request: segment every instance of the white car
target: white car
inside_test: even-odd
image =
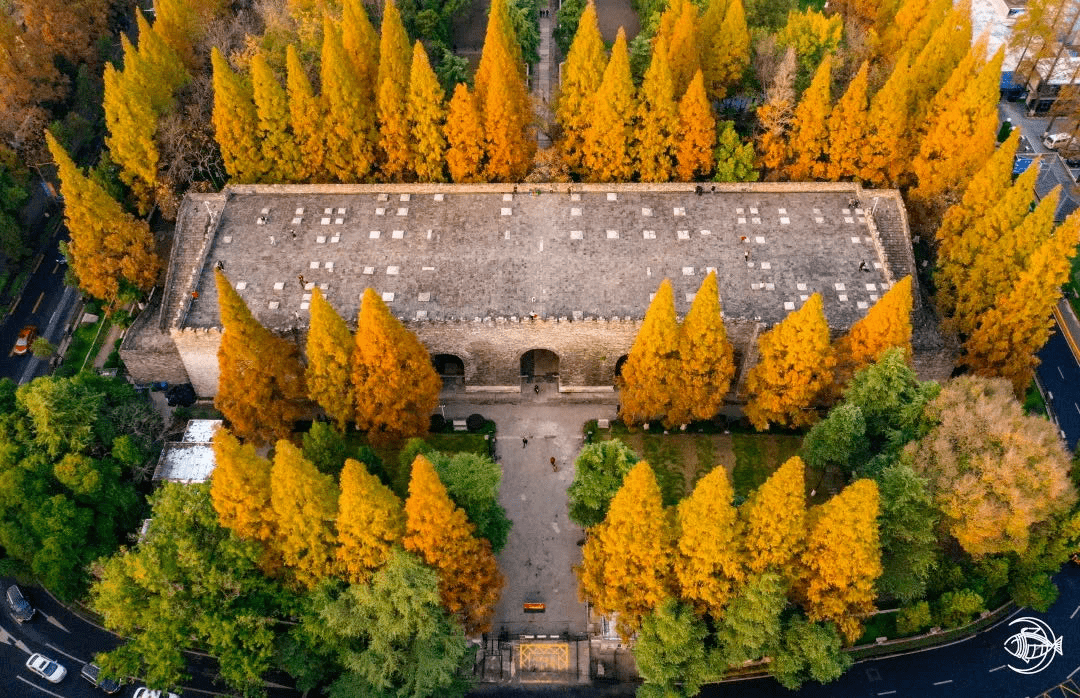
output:
[[[26,667],[32,672],[52,683],[60,683],[66,676],[66,669],[58,663],[40,654],[35,653],[26,661]]]
[[[181,698],[178,695],[170,692],[165,692],[160,690],[150,689],[146,687],[139,687],[134,693],[133,698]]]

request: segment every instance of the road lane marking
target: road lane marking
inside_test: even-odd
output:
[[[1007,665],[1001,665],[999,666],[989,670],[989,673],[992,673],[1001,669],[1006,668]]]
[[[21,641],[12,635],[4,628],[0,626],[0,643],[13,645],[27,654],[32,654],[29,648]]]
[[[36,313],[44,297],[45,293],[43,290],[40,294],[31,311],[31,314]]]
[[[72,632],[68,629],[55,618],[47,614],[43,614],[48,622],[58,628],[69,634]]]
[[[1061,369],[1060,365],[1059,365],[1056,367],[1062,379],[1065,380],[1065,378]]]
[[[894,690],[889,690],[891,691],[878,692],[877,695],[880,696],[895,694],[898,691]]]
[[[953,682],[953,680],[943,680],[945,681],[934,682],[934,686],[949,684]]]
[[[61,265],[57,262],[54,267],[54,268],[50,274],[54,274],[59,270],[60,266]]]
[[[1067,677],[1067,680],[1071,679],[1079,670],[1080,672],[1080,666],[1079,666],[1071,672]]]
[[[86,664],[86,661],[72,655],[50,643],[46,643],[45,646],[81,664]]]
[[[1079,604],[1075,610],[1074,608],[1074,610],[1070,616],[1070,620],[1074,618],[1079,611],[1080,613],[1080,606]]]
[[[55,697],[56,698],[66,698],[61,695],[48,690],[37,685],[25,678],[19,675],[15,678],[34,688],[42,692]]]

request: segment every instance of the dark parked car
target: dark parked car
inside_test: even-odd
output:
[[[109,694],[117,693],[121,688],[121,684],[114,680],[100,678],[101,669],[96,664],[90,663],[84,665],[80,671],[80,675],[94,686]]]
[[[30,620],[35,615],[35,610],[26,599],[17,585],[12,585],[7,589],[6,596],[7,603],[15,620],[21,623]]]

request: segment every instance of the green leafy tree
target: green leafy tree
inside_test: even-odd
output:
[[[936,534],[939,515],[927,488],[927,483],[914,472],[909,464],[903,461],[885,469],[880,476],[881,513],[879,521],[881,540],[883,571],[877,582],[878,593],[909,603],[923,597],[926,591],[930,576],[935,569],[940,552],[940,545]]]
[[[804,439],[800,452],[803,459],[810,467],[821,469],[832,466],[840,469],[843,473],[850,475],[858,465],[862,465],[868,455],[869,445],[866,433],[866,422],[858,405],[847,402],[832,409],[826,418],[813,426]]]
[[[97,658],[107,674],[115,676],[139,675],[152,686],[178,688],[186,675],[184,648],[197,643],[218,659],[221,677],[230,688],[246,695],[258,695],[263,689],[263,674],[274,664],[274,619],[289,602],[289,597],[279,585],[262,574],[257,562],[261,554],[258,544],[242,541],[220,525],[210,500],[209,485],[187,485],[167,483],[149,499],[154,511],[148,531],[137,545],[105,560],[90,593],[90,606],[103,617],[106,628],[129,639],[118,648]]]
[[[654,696],[668,698],[679,698],[697,695],[707,671],[705,641],[708,632],[704,620],[698,617],[690,606],[684,605],[669,597],[659,606],[643,618],[633,649],[633,654],[639,674],[646,683],[638,692],[639,698]]]
[[[331,698],[350,698],[354,696],[392,696],[396,698],[426,698],[430,696],[461,698],[469,689],[469,681],[461,677],[467,663],[465,635],[461,627],[440,605],[437,575],[414,556],[396,547],[383,568],[375,573],[370,584],[352,584],[335,597],[325,589],[316,592],[310,613],[303,617],[300,631],[333,656],[344,671],[330,687]]]
[[[755,167],[756,156],[752,142],[742,142],[736,132],[732,121],[717,121],[716,126],[717,133],[716,140],[716,146],[713,152],[713,157],[715,161],[715,171],[712,181],[719,182],[749,182],[758,181],[759,173]]]
[[[625,477],[639,460],[636,454],[618,438],[586,445],[575,460],[574,468],[575,472],[574,479],[567,491],[570,520],[584,528],[595,526],[604,520],[611,500],[619,490]]]
[[[782,577],[773,571],[749,577],[728,605],[722,617],[716,620],[717,655],[712,661],[722,668],[739,665],[745,662],[758,659],[768,654],[776,647],[781,635],[781,615],[787,605],[786,585]]]
[[[469,520],[476,528],[476,535],[489,541],[493,552],[498,554],[505,545],[511,525],[504,508],[497,502],[503,469],[489,457],[465,452],[449,454],[432,451],[427,455],[455,504],[464,510]]]
[[[782,685],[791,690],[796,690],[809,678],[823,684],[839,678],[852,664],[851,656],[841,651],[841,635],[832,624],[813,623],[796,616],[785,624],[782,639],[769,667],[771,673]]]

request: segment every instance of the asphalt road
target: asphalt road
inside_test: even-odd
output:
[[[1048,395],[1048,401],[1060,428],[1064,433],[1067,446],[1070,452],[1074,452],[1080,439],[1080,367],[1060,329],[1056,329],[1038,356],[1042,363],[1036,369],[1039,381]]]
[[[82,665],[92,659],[93,655],[115,648],[121,642],[116,636],[70,612],[41,589],[22,587],[28,599],[37,610],[36,617],[20,625],[12,617],[4,599],[0,596],[0,686],[0,698],[103,698],[106,694],[94,688],[78,675]],[[212,682],[218,665],[211,657],[197,653],[188,653],[188,673],[192,675],[181,694],[183,698],[190,698],[230,694],[221,686]],[[63,665],[67,670],[67,676],[58,684],[51,684],[25,669],[26,659],[34,652],[41,653]],[[297,692],[282,685],[271,685],[268,691],[270,698],[297,698]],[[114,696],[130,698],[141,683],[131,683]],[[6,590],[13,580],[0,577],[0,586]]]
[[[22,296],[11,314],[0,319],[0,377],[7,377],[21,384],[47,372],[49,361],[35,358],[29,353],[16,357],[12,352],[19,330],[28,325],[36,325],[39,334],[55,345],[59,345],[79,297],[78,290],[64,285],[66,266],[62,263],[57,239],[53,240],[43,253],[32,259],[28,264],[34,264],[33,271]]]
[[[1047,614],[1021,609],[991,629],[966,640],[912,654],[859,662],[837,681],[824,685],[809,683],[797,692],[788,691],[769,677],[705,686],[699,696],[707,698],[1035,698],[1061,684],[1073,680],[1080,686],[1080,568],[1069,564],[1055,579],[1062,593]],[[1029,667],[1005,650],[1005,642],[1027,623],[1009,623],[1029,616],[1044,620],[1061,641],[1062,655],[1055,654],[1052,661],[1040,672],[1028,675],[1018,673],[1009,667],[1023,669]],[[556,689],[552,695],[588,698],[615,695],[618,687],[597,687]],[[518,689],[481,687],[473,693],[480,698],[528,698],[536,693]],[[1080,690],[1073,693],[1053,693],[1049,695],[1078,695]]]

